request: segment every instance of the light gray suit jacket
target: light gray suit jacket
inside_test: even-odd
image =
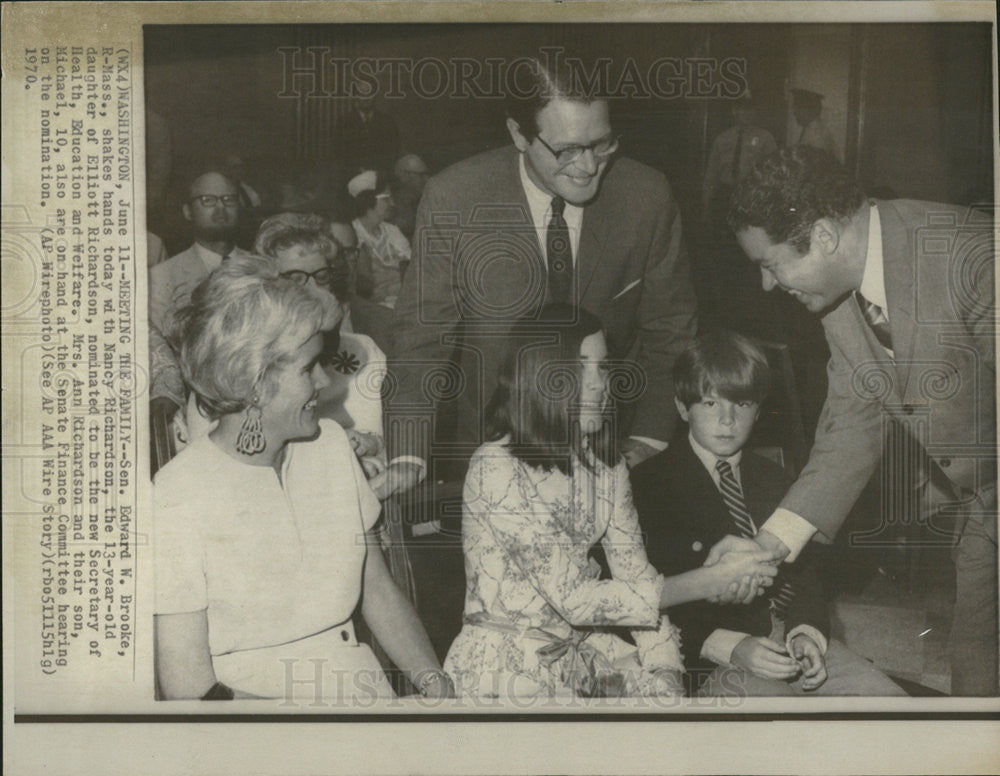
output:
[[[816,526],[828,538],[834,537],[882,456],[882,424],[891,419],[903,424],[925,449],[933,478],[944,481],[960,497],[979,494],[996,484],[996,387],[993,216],[950,205],[905,200],[877,201],[881,223],[885,286],[894,360],[881,348],[851,295],[825,316],[822,322],[832,355],[828,365],[829,389],[808,463],[781,504]]]

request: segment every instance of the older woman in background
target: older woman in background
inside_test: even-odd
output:
[[[211,432],[195,440],[158,473],[154,485],[154,543],[156,582],[155,635],[157,677],[164,698],[304,697],[342,700],[367,696],[391,696],[392,692],[370,648],[357,642],[351,618],[360,599],[362,615],[390,657],[425,695],[448,695],[452,691],[414,609],[393,582],[376,543],[370,546],[358,538],[370,535],[381,510],[342,429],[335,422],[316,418],[316,398],[327,378],[318,364],[328,309],[312,290],[280,275],[267,261],[253,257],[230,259],[197,288],[179,318],[178,338],[182,373],[202,412],[217,423]]]
[[[349,302],[352,294],[351,271],[331,235],[328,222],[316,214],[282,213],[269,218],[262,223],[255,241],[255,252],[271,259],[281,275],[318,293],[329,307],[337,310],[336,325],[323,332],[323,348],[321,364],[329,382],[319,393],[317,411],[319,416],[332,418],[348,431],[349,438],[371,477],[385,469],[380,389],[386,370],[386,356],[370,337],[352,331]]]

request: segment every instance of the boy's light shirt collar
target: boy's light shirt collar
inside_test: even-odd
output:
[[[742,455],[742,449],[731,456],[727,457],[720,457],[711,452],[704,447],[694,438],[693,434],[689,431],[688,438],[692,449],[695,454],[712,476],[717,485],[719,476],[716,467],[718,461],[725,460],[729,463],[733,470],[735,476],[739,479],[738,471]]]
[[[519,156],[519,169],[521,182],[529,207],[531,218],[538,237],[543,259],[545,258],[546,232],[551,215],[551,204],[553,196],[540,188],[531,180],[526,169],[523,152]],[[570,236],[572,258],[575,266],[578,251],[580,231],[582,224],[584,209],[577,205],[566,202],[563,214]]]
[[[865,299],[879,306],[887,316],[887,303],[884,279],[884,268],[882,248],[882,238],[879,211],[874,202],[870,207],[867,248],[865,264],[859,292]]]

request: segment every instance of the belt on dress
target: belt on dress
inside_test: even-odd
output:
[[[540,627],[524,627],[509,621],[495,618],[484,612],[477,612],[463,617],[464,624],[483,628],[506,634],[548,642],[535,651],[540,663],[550,670],[558,663],[560,681],[581,697],[615,697],[625,694],[624,678],[620,672],[615,672],[610,662],[604,654],[587,642],[590,633],[573,629],[569,636],[561,637]]]

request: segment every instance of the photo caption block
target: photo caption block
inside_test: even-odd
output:
[[[17,134],[18,159],[10,160],[10,186],[3,206],[4,442],[3,480],[8,558],[13,564],[17,603],[15,710],[57,712],[65,700],[84,689],[100,694],[136,684],[137,547],[149,544],[137,521],[137,400],[146,389],[146,370],[136,357],[137,270],[135,206],[135,79],[140,72],[131,46],[22,45],[6,56],[12,82],[7,92],[5,125]]]

